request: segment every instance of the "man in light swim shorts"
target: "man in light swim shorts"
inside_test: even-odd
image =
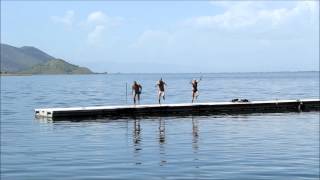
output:
[[[160,105],[161,103],[161,95],[164,101],[165,99],[165,87],[163,87],[168,85],[162,80],[162,77],[157,83],[157,85],[156,85],[158,88],[158,101]]]

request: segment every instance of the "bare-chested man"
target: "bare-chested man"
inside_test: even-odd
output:
[[[160,99],[161,101],[161,95],[164,101],[165,99],[165,87],[163,87],[168,85],[162,80],[162,77],[157,83],[157,85],[156,85],[158,88],[158,101],[160,105],[161,103]]]
[[[135,105],[138,99],[138,101],[139,105],[140,103],[140,95],[142,91],[142,86],[135,81],[134,80],[132,87],[132,91],[134,103]]]
[[[199,95],[198,88],[198,84],[201,80],[203,78],[198,79],[200,80],[193,79],[191,82],[192,86],[192,104],[196,98],[197,100],[197,98]]]

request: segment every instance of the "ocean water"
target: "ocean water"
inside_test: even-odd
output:
[[[128,74],[82,75],[15,76],[1,77],[1,179],[30,179],[34,180],[53,179],[282,179],[319,179],[319,112],[287,113],[178,117],[135,119],[101,119],[76,122],[54,122],[34,119],[34,108],[131,104],[133,100],[129,94],[132,81],[136,80],[143,85],[141,104],[151,104],[157,102],[156,82],[161,76],[168,85],[165,103],[182,103],[191,101],[191,89],[190,80],[202,76],[203,80],[199,84],[199,102],[228,101],[234,98],[245,98],[252,100],[319,98],[319,72],[291,72],[287,73],[174,74]]]

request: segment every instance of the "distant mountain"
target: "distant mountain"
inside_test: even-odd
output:
[[[58,59],[34,47],[26,46],[19,48],[5,44],[1,44],[1,73],[13,73],[17,74],[21,73],[28,74],[89,74],[94,73],[90,69],[82,67],[77,66],[60,59]]]
[[[28,46],[24,46],[20,48],[19,49],[27,55],[32,56],[30,57],[34,57],[43,62],[46,62],[50,60],[55,59],[55,58],[38,49],[34,47]]]
[[[23,71],[21,71],[21,73],[28,74],[90,74],[92,73],[88,68],[82,67],[77,66],[69,63],[63,60],[59,59],[54,59],[42,64],[39,64],[34,66],[30,69]]]

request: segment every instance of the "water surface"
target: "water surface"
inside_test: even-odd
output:
[[[1,179],[130,179],[319,179],[319,112],[297,113],[283,113],[212,116],[176,117],[137,119],[120,119],[116,120],[100,119],[93,121],[69,122],[51,122],[34,119],[34,108],[45,107],[61,107],[103,105],[118,105],[132,102],[130,95],[126,100],[126,83],[130,84],[134,80],[138,80],[143,85],[142,104],[157,103],[155,81],[162,76],[168,85],[166,103],[191,102],[191,86],[188,82],[193,78],[197,78],[201,74],[112,74],[110,75],[74,75],[1,77]],[[203,80],[199,85],[200,94],[198,102],[219,101],[228,101],[234,98],[245,98],[254,100],[319,98],[319,72],[307,72],[303,73],[259,73],[203,74]]]

